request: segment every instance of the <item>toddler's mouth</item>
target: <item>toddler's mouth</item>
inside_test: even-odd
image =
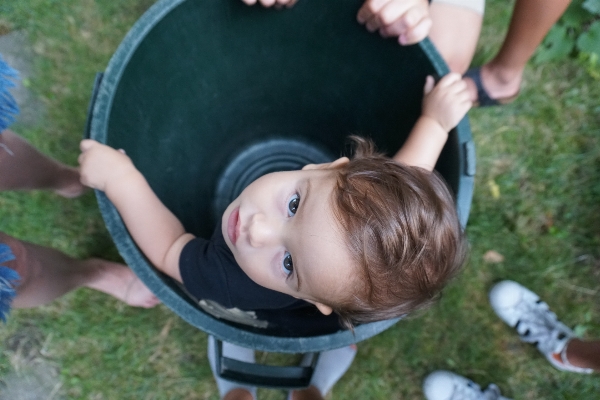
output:
[[[239,207],[236,207],[231,213],[228,219],[227,230],[229,238],[233,245],[235,245],[239,236],[240,231],[239,228],[240,223],[239,214]]]

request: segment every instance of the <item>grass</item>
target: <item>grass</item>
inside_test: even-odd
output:
[[[515,334],[498,319],[488,305],[487,293],[496,280],[511,279],[521,282],[541,295],[563,321],[587,338],[600,338],[600,144],[600,83],[593,81],[575,61],[528,66],[521,95],[515,103],[500,108],[471,110],[470,118],[477,149],[477,180],[468,229],[472,254],[463,275],[451,285],[438,305],[420,317],[407,320],[359,345],[359,354],[353,366],[334,389],[333,399],[422,399],[421,381],[430,371],[442,368],[459,372],[484,385],[495,381],[507,396],[522,399],[592,399],[600,392],[600,378],[557,372],[532,347],[521,344]],[[104,295],[81,289],[39,309],[16,310],[0,332],[0,375],[9,384],[44,362],[54,374],[46,395],[54,390],[58,397],[73,399],[213,399],[219,398],[206,359],[206,334],[191,327],[162,305],[152,310],[131,309]],[[153,2],[149,0],[80,0],[67,2],[56,0],[23,0],[0,4],[0,32],[25,31],[36,55],[35,73],[29,84],[48,110],[39,126],[14,128],[44,152],[70,164],[76,164],[78,142],[83,129],[94,73],[103,70],[126,31]],[[115,260],[119,259],[90,193],[77,201],[61,199],[46,193],[4,193],[0,194],[0,229],[14,236],[61,250],[76,257],[101,256]],[[511,11],[501,0],[490,1],[475,64],[480,64],[496,53]],[[284,399],[282,391],[260,390],[261,399]],[[502,262],[488,263],[483,258],[490,249],[503,255]]]

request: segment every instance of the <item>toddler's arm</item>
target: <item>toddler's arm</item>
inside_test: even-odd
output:
[[[434,79],[428,75],[424,89],[425,96],[423,100],[422,113],[403,146],[394,156],[394,160],[409,165],[418,166],[432,171],[447,140],[449,131],[456,126],[472,106],[466,83],[462,79],[459,73],[450,73],[441,79],[439,83],[434,86]]]
[[[135,242],[154,266],[178,281],[182,281],[179,269],[179,256],[185,244],[195,237],[186,232],[182,224],[164,205],[154,193],[141,173],[136,169],[131,160],[123,151],[119,151],[92,140],[83,140],[80,145],[82,153],[79,157],[81,171],[81,182],[90,187],[103,191],[115,206],[119,212]]]

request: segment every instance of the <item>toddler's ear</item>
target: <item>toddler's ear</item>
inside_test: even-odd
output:
[[[319,310],[322,314],[326,315],[330,315],[332,312],[333,311],[331,307],[321,303],[316,302],[315,305]]]
[[[321,303],[306,299],[303,299],[303,300],[316,306],[321,313],[325,315],[330,315],[333,311],[331,307]]]
[[[334,169],[342,166],[348,163],[350,158],[346,157],[341,157],[334,161],[329,163],[313,164],[308,164],[303,167],[302,170],[327,169]]]

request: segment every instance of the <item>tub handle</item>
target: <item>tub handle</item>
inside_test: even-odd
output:
[[[91,98],[88,107],[87,116],[85,125],[84,136],[83,134],[84,139],[89,139],[91,134],[91,126],[93,115],[94,106],[96,101],[99,90],[100,85],[102,81],[104,73],[99,71],[95,76],[92,92]]]
[[[222,356],[222,341],[215,338],[216,345],[215,350],[216,370],[219,376],[224,379],[247,385],[265,387],[277,389],[295,389],[308,388],[320,353],[313,353],[312,361],[310,366],[275,366],[245,362]]]

